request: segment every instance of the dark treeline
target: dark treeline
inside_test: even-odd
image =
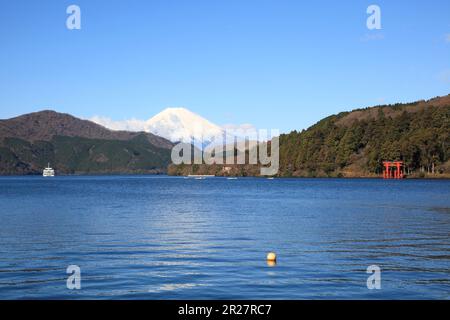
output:
[[[406,167],[406,173],[416,175],[449,173],[448,163],[450,151],[450,105],[438,106],[422,103],[376,107],[349,113],[344,113],[326,118],[306,130],[299,132],[295,131],[280,137],[280,176],[334,176],[351,175],[358,176],[374,175],[382,173],[382,160],[404,160]]]

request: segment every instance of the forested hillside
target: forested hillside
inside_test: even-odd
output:
[[[21,116],[16,118],[0,121],[0,175],[42,174],[42,170],[49,163],[56,170],[56,174],[90,174],[131,173],[165,173],[167,166],[170,162],[170,151],[173,144],[169,141],[149,133],[139,132],[113,131],[89,121],[78,119],[70,115],[49,111],[44,111]]]
[[[281,167],[280,174],[286,176],[364,176],[377,175],[382,173],[382,160],[404,160],[407,174],[418,176],[428,174],[449,173],[450,137],[450,96],[408,104],[401,104],[375,107],[338,114],[324,119],[308,129],[300,132],[295,131],[280,137],[280,161]]]

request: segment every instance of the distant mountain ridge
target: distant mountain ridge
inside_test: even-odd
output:
[[[0,121],[0,174],[39,174],[49,161],[56,170],[57,174],[106,173],[161,173],[166,171],[167,166],[170,162],[170,154],[173,144],[164,138],[145,132],[114,131],[87,120],[79,119],[70,115],[47,110]]]
[[[407,175],[417,177],[450,177],[450,95],[433,99],[401,104],[378,106],[341,113],[324,118],[308,129],[280,135],[280,167],[279,176],[291,177],[375,177],[381,174],[383,160],[404,160]],[[148,132],[114,131],[92,122],[52,111],[42,111],[0,121],[0,174],[40,174],[49,161],[56,170],[57,174],[140,173],[165,173],[170,162],[170,155],[173,142]],[[148,121],[148,128],[176,141],[190,140],[194,135],[197,116],[186,109],[169,108]],[[259,167],[254,165],[224,167],[220,165],[169,165],[169,174],[205,174],[249,176],[259,174]],[[221,128],[205,121],[206,131],[221,133]],[[206,133],[199,130],[201,136]]]
[[[425,108],[430,106],[439,107],[446,107],[450,106],[450,95],[441,97],[437,97],[427,100],[421,100],[416,102],[406,103],[400,103],[392,105],[385,105],[377,106],[361,109],[357,109],[350,112],[343,112],[338,115],[340,117],[336,123],[338,125],[346,125],[351,124],[355,121],[372,120],[377,118],[379,114],[381,107],[383,112],[386,117],[395,118],[399,116],[404,112],[411,113],[421,112]]]
[[[139,135],[144,134],[152,144],[165,148],[171,148],[172,144],[164,138],[155,135],[151,133],[143,132],[116,131],[108,129],[100,125],[88,120],[82,120],[71,115],[48,110],[31,113],[5,120],[0,120],[0,137],[13,137],[22,139],[28,141],[49,141],[55,136],[81,137],[91,139],[122,140],[129,140]]]

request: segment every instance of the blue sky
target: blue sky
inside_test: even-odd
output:
[[[259,128],[276,128],[284,132],[308,127],[324,117],[341,111],[380,104],[411,101],[450,93],[450,0],[424,1],[370,1],[204,0],[142,0],[116,1],[112,0],[34,1],[17,0],[0,3],[0,119],[44,109],[52,109],[85,118],[98,115],[120,120],[132,118],[147,119],[167,107],[185,107],[218,124],[250,123]],[[67,30],[66,25],[66,7],[74,3],[81,7],[81,30]],[[367,30],[367,6],[377,4],[381,8],[382,30]]]

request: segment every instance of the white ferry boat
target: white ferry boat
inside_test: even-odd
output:
[[[55,176],[55,172],[53,168],[50,167],[50,164],[48,164],[48,165],[45,169],[44,167],[43,173],[43,177],[53,177]]]

